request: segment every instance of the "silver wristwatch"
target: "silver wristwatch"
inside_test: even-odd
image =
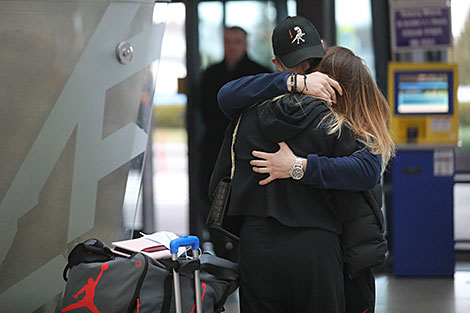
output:
[[[297,157],[293,166],[289,171],[291,178],[295,180],[301,180],[304,175],[303,165],[302,162],[302,158],[298,157]]]

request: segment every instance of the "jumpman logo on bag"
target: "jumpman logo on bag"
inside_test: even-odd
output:
[[[88,283],[79,291],[73,296],[76,300],[81,293],[85,292],[85,296],[81,300],[62,309],[61,312],[65,312],[84,307],[88,308],[91,312],[96,313],[101,313],[95,305],[93,301],[95,294],[95,288],[102,276],[103,272],[109,268],[109,266],[106,262],[101,265],[101,271],[95,281],[91,278],[88,279]]]
[[[203,300],[206,292],[206,288],[208,286],[204,283],[202,283],[203,292],[201,296],[201,307],[203,302]],[[192,307],[191,313],[194,313],[196,309],[196,304],[194,304],[193,309]]]

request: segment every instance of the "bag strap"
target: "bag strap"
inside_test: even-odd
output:
[[[169,313],[171,304],[172,292],[172,282],[173,282],[172,278],[173,276],[169,272],[164,281],[163,290],[164,288],[164,297],[163,299],[161,308],[160,313]]]
[[[201,262],[201,270],[212,274],[215,278],[226,281],[228,280],[233,281],[238,281],[239,273],[237,264],[221,258],[215,257],[209,254],[203,253],[200,258]]]
[[[242,116],[242,114],[240,114],[236,125],[234,129],[232,137],[231,150],[231,162],[232,162],[230,179],[232,180],[234,176],[235,170],[235,154],[234,147],[238,130],[239,126]]]
[[[219,313],[224,311],[224,305],[228,297],[237,287],[239,278],[238,265],[235,263],[205,253],[201,255],[201,272],[206,272],[214,276],[216,279],[224,281],[227,284],[221,297],[219,301],[214,304],[215,313]]]
[[[220,299],[217,303],[214,304],[215,311],[216,313],[220,313],[225,311],[224,305],[228,297],[231,293],[232,292],[231,288],[225,288],[225,289]]]
[[[149,265],[149,257],[143,253],[138,253],[143,256],[144,260],[144,267],[142,272],[137,283],[137,285],[135,289],[134,294],[130,303],[128,307],[127,313],[133,313],[135,308],[139,308],[140,304],[139,302],[140,300],[140,294],[144,280],[147,274]]]
[[[100,240],[92,238],[76,245],[69,254],[68,258],[68,262],[63,271],[63,277],[64,281],[68,281],[67,274],[72,267],[81,263],[100,262],[105,262],[114,259],[115,256],[111,250]]]

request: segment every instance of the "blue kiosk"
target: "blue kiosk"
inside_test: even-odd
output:
[[[397,153],[393,161],[392,174],[393,198],[393,211],[392,215],[393,235],[394,274],[398,276],[454,276],[454,232],[453,221],[454,149],[458,139],[458,105],[456,97],[457,65],[437,63],[416,64],[400,63],[389,63],[389,100],[391,113],[390,128],[394,140],[397,145]]]

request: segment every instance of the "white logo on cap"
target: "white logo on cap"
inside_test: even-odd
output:
[[[304,33],[303,33],[301,28],[299,26],[295,26],[294,29],[297,33],[295,37],[292,41],[291,43],[295,43],[293,42],[297,41],[297,44],[300,44],[300,41],[305,42],[305,39],[302,37],[306,34]]]

